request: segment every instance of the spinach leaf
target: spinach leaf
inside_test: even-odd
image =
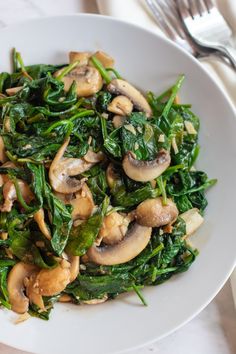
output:
[[[87,250],[91,247],[97,236],[101,227],[102,223],[104,217],[109,203],[109,200],[106,196],[101,206],[95,214],[90,217],[87,221],[80,226],[72,229],[68,243],[66,249],[67,252],[73,255],[77,256],[81,256],[85,254]]]

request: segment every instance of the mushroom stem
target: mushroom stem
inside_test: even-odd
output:
[[[179,215],[185,221],[186,225],[186,235],[183,237],[185,238],[191,235],[200,227],[204,220],[204,219],[197,208],[193,208]]]

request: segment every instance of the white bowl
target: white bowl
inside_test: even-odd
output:
[[[201,125],[200,138],[201,150],[198,167],[208,172],[209,176],[218,178],[218,184],[208,192],[209,207],[206,212],[205,223],[193,239],[194,244],[200,249],[200,255],[188,272],[174,277],[161,286],[145,288],[144,293],[149,306],[145,307],[141,305],[138,298],[132,294],[120,296],[115,300],[96,306],[55,305],[49,323],[33,318],[19,325],[12,324],[13,313],[4,310],[0,312],[0,342],[22,349],[37,353],[63,354],[68,352],[86,354],[100,354],[113,353],[139,346],[167,335],[191,319],[210,302],[223,285],[233,268],[236,254],[235,219],[236,190],[235,186],[236,166],[236,121],[232,107],[222,92],[197,61],[171,42],[139,27],[109,18],[92,15],[75,15],[34,20],[10,27],[0,31],[1,71],[9,69],[9,53],[12,46],[22,53],[25,64],[48,63],[67,63],[67,52],[71,50],[94,50],[101,49],[107,52],[116,59],[116,66],[125,78],[143,89],[160,93],[174,82],[179,74],[185,73],[186,77],[181,94],[182,101],[193,104],[193,111],[201,117]]]

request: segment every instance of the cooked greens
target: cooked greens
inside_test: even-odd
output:
[[[113,67],[113,59],[105,53],[70,52],[70,65],[25,65],[20,54],[13,49],[13,73],[0,73],[0,117],[1,125],[0,148],[0,305],[19,313],[28,312],[32,315],[46,320],[55,302],[68,301],[75,303],[96,303],[111,299],[124,292],[135,291],[145,306],[147,304],[140,290],[146,285],[157,285],[167,280],[173,275],[187,270],[195,260],[198,251],[189,246],[186,239],[203,221],[202,216],[207,205],[205,190],[216,183],[216,179],[209,179],[205,172],[196,170],[195,166],[200,150],[198,139],[200,124],[199,118],[191,111],[191,105],[179,103],[179,91],[184,80],[184,75],[180,76],[174,85],[158,96],[151,92],[145,97],[135,88],[125,81]],[[196,225],[189,227],[188,219],[193,213]]]

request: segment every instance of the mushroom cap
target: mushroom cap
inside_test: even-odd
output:
[[[52,296],[57,294],[64,290],[66,286],[70,283],[71,276],[70,271],[70,263],[65,260],[62,260],[59,265],[55,268],[51,269],[42,269],[37,275],[35,281],[34,287],[36,292],[41,295],[44,296]]]
[[[24,295],[24,289],[25,287],[24,282],[25,278],[27,278],[33,273],[37,271],[38,269],[35,265],[23,263],[24,262],[20,262],[13,266],[13,267],[9,273],[7,280],[7,287],[9,295],[9,301],[11,305],[11,309],[16,312],[21,314],[27,312],[28,310],[29,303],[29,299]]]
[[[143,182],[147,182],[152,180],[158,177],[169,167],[171,160],[169,152],[167,150],[161,149],[154,160],[147,161],[139,160],[135,159],[135,155],[131,151],[127,152],[124,158],[122,163],[123,169],[127,176],[136,181]]]
[[[132,112],[133,108],[133,104],[130,99],[127,96],[121,95],[117,96],[110,102],[110,103],[107,108],[107,110],[113,113],[123,116],[129,115]]]
[[[69,62],[72,63],[78,61],[79,61],[78,66],[88,65],[89,57],[90,59],[91,53],[89,52],[82,52],[70,51],[69,54]]]
[[[101,238],[102,242],[106,244],[111,245],[115,244],[119,242],[124,238],[127,231],[128,227],[130,221],[129,218],[124,215],[122,215],[117,212],[114,212],[104,217],[103,223],[98,236],[99,240]]]
[[[86,254],[88,261],[98,264],[105,265],[112,265],[125,263],[134,258],[146,247],[149,241],[151,236],[152,228],[139,225],[140,224],[135,223],[120,242],[114,245],[98,246],[94,245],[90,248]]]
[[[35,285],[35,281],[37,274],[37,272],[33,272],[30,276],[30,277],[25,279],[24,283],[25,283],[26,290],[26,294],[28,298],[30,303],[32,304],[32,303],[38,306],[41,310],[45,311],[45,308],[42,296],[38,293],[34,286]]]
[[[158,227],[172,223],[177,219],[178,215],[178,210],[175,204],[171,199],[167,199],[167,205],[163,205],[163,201],[161,197],[153,199],[148,199],[139,204],[136,209],[135,216],[137,223],[144,226],[154,227]]]
[[[102,64],[105,68],[112,68],[114,65],[114,60],[111,56],[106,53],[102,51],[98,51],[92,56],[95,56]],[[92,65],[91,63],[90,65]]]
[[[64,84],[64,89],[67,93],[71,86],[74,81],[76,82],[77,92],[77,97],[87,97],[92,95],[100,91],[103,85],[103,80],[98,70],[94,67],[87,65],[77,66],[61,79]],[[59,70],[53,75],[56,77],[60,75],[64,68]]]
[[[107,89],[110,93],[119,95],[123,95],[129,98],[130,100],[133,104],[136,109],[145,113],[148,118],[152,115],[152,111],[150,106],[146,99],[145,98],[141,93],[140,91],[139,91],[129,83],[127,81],[120,79],[113,79],[107,87]]]
[[[73,220],[80,219],[88,219],[91,215],[94,209],[95,205],[94,203],[92,194],[89,188],[86,183],[84,183],[81,189],[75,194],[75,198],[72,198],[69,203],[73,206],[72,217]]]

